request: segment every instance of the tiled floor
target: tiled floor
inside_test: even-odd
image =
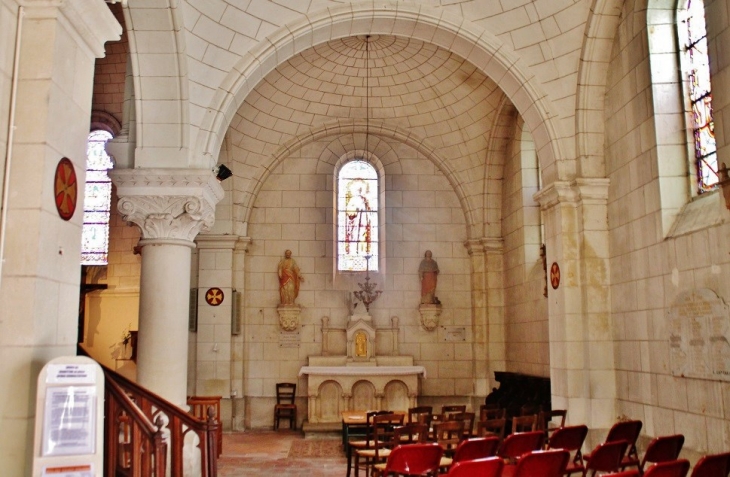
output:
[[[258,476],[279,477],[300,476],[329,477],[346,477],[346,461],[345,457],[329,458],[287,458],[293,441],[299,439],[305,439],[301,433],[288,431],[249,431],[251,432],[224,434],[223,439],[223,453],[218,462],[218,477]]]

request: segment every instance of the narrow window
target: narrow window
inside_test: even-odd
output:
[[[106,142],[112,138],[112,134],[104,130],[96,130],[89,133],[87,145],[87,161],[82,238],[82,265],[106,265],[108,254],[108,241],[111,199],[112,183],[107,173],[113,166],[113,162],[105,150]]]
[[[679,13],[682,17],[680,24],[684,26],[685,63],[687,67],[690,107],[694,140],[695,160],[699,193],[707,192],[714,189],[718,181],[718,169],[712,110],[712,96],[704,4],[702,0],[686,0],[684,7]]]
[[[354,160],[343,165],[338,174],[337,223],[337,270],[342,271],[351,271],[378,270],[378,177],[375,168],[365,160]]]

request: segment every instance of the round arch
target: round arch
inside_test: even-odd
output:
[[[206,156],[213,165],[226,131],[236,112],[247,96],[265,76],[280,64],[312,46],[334,39],[365,34],[376,34],[411,37],[443,48],[464,58],[497,83],[520,112],[534,137],[542,169],[546,175],[545,181],[572,179],[572,172],[575,168],[561,151],[558,129],[554,121],[558,117],[545,93],[518,56],[508,49],[498,38],[477,25],[428,6],[402,3],[388,0],[375,6],[371,1],[325,9],[284,26],[248,52],[234,67],[222,83],[212,100],[195,145],[196,155]]]

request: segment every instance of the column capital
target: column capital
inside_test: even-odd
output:
[[[464,245],[467,249],[468,255],[483,255],[488,253],[503,252],[503,239],[496,237],[483,237],[479,239],[470,239],[464,242]]]
[[[214,234],[199,234],[195,239],[198,249],[204,249],[233,250],[237,248],[239,239],[240,237],[236,235]]]
[[[610,179],[600,178],[578,178],[573,181],[556,181],[539,191],[533,195],[534,200],[539,203],[542,209],[546,210],[558,204],[563,203],[577,207],[580,203],[591,204],[597,204],[606,203],[608,196],[608,190],[610,183]]]
[[[109,174],[116,187],[119,198],[117,207],[123,219],[136,225],[141,229],[142,239],[171,239],[193,241],[199,232],[211,229],[215,219],[215,205],[223,198],[223,190],[211,170],[189,169],[156,169],[140,168],[132,169],[111,170]]]

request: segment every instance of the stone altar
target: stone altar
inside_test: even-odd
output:
[[[308,375],[308,422],[313,423],[341,422],[341,411],[382,409],[406,411],[410,407],[416,407],[419,388],[419,376],[427,376],[424,366],[413,366],[413,357],[394,354],[376,357],[377,341],[381,335],[397,344],[397,317],[392,318],[393,327],[381,331],[374,328],[370,315],[350,315],[346,330],[329,328],[327,317],[323,318],[323,356],[309,356],[308,365],[300,369],[299,376]],[[347,341],[346,356],[328,356],[327,344],[330,340],[330,335],[338,331]],[[397,351],[397,345],[390,345],[389,350]]]

